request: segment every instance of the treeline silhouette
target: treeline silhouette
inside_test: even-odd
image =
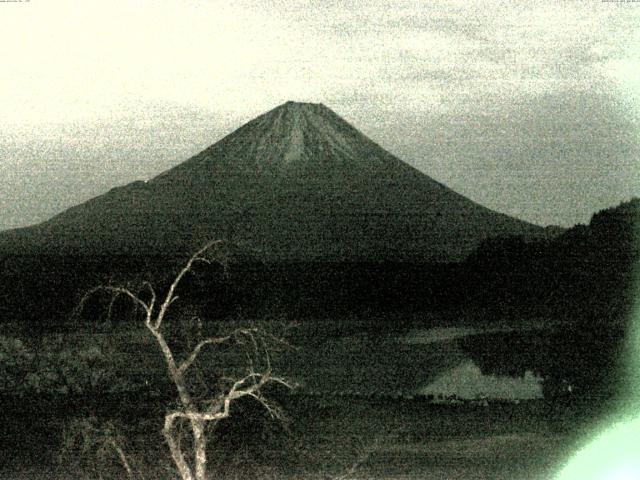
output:
[[[640,226],[640,199],[634,199],[618,206],[594,214],[589,225],[577,225],[554,239],[528,241],[521,237],[487,240],[466,260],[463,268],[469,277],[469,284],[473,285],[474,303],[487,305],[497,313],[514,311],[522,315],[549,316],[586,323],[611,324],[627,317],[633,305],[636,292],[634,281],[640,250],[637,233]]]
[[[437,313],[451,320],[463,314],[466,321],[483,322],[500,318],[517,323],[524,320],[550,318],[594,326],[618,323],[627,317],[634,300],[634,267],[638,262],[638,244],[636,240],[640,200],[636,199],[616,207],[596,213],[589,226],[579,225],[552,239],[534,239],[515,237],[488,239],[462,263],[449,264],[395,263],[299,263],[263,264],[235,251],[225,251],[226,267],[201,265],[186,280],[182,288],[182,303],[193,304],[204,319],[236,318],[239,314],[255,318],[277,315],[321,320],[338,316],[371,317],[380,322],[390,312],[408,314]],[[149,279],[161,292],[187,257],[187,253],[162,256],[38,256],[8,255],[1,259],[0,317],[3,322],[14,321],[36,328],[54,328],[67,320],[84,292],[99,284],[127,285],[132,288]]]
[[[627,382],[625,366],[629,352],[627,342],[634,317],[633,307],[638,298],[638,288],[640,200],[634,199],[615,207],[596,213],[588,226],[578,225],[552,240],[532,242],[519,238],[489,240],[467,259],[465,269],[475,287],[473,303],[484,308],[493,315],[508,318],[541,318],[555,320],[547,329],[488,334],[465,339],[463,346],[484,372],[499,375],[522,375],[529,369],[544,377],[545,395],[555,396],[571,385],[575,394],[597,398],[614,397],[623,391]]]

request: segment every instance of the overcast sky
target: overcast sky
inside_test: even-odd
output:
[[[394,154],[457,191],[489,207],[542,225],[586,223],[593,212],[640,194],[640,3],[588,1],[507,2],[440,1],[302,1],[288,0],[202,1],[172,0],[112,2],[104,1],[33,0],[21,3],[0,3],[0,228],[30,225],[115,186],[152,176],[188,158],[253,117],[288,100],[322,102]]]

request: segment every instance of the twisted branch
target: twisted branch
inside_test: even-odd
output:
[[[156,330],[159,329],[169,306],[178,298],[174,297],[174,293],[183,277],[191,270],[194,263],[198,261],[201,261],[210,265],[210,260],[202,256],[205,252],[214,246],[222,243],[222,240],[216,240],[207,243],[199,250],[191,256],[187,263],[179,272],[170,286],[164,301],[161,306],[153,326]]]

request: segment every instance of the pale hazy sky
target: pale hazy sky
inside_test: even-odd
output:
[[[313,1],[279,0],[209,1],[167,0],[147,1],[33,0],[21,3],[0,3],[0,229],[32,224],[115,186],[152,176],[188,158],[251,118],[288,100],[323,102],[394,154],[457,191],[489,207],[539,224],[587,222],[592,212],[640,194],[640,3],[604,1],[448,1]]]

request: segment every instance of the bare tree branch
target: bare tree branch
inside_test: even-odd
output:
[[[354,475],[361,466],[368,461],[372,454],[377,448],[380,443],[380,439],[378,436],[369,446],[361,445],[361,449],[360,453],[348,469],[341,475],[333,477],[333,480],[347,480]]]
[[[122,294],[130,298],[135,304],[140,306],[144,310],[147,319],[150,319],[152,312],[150,305],[146,303],[138,296],[126,288],[104,285],[95,287],[87,292],[82,298],[77,309],[77,313],[81,312],[89,298],[101,291],[112,293],[116,297]]]
[[[143,287],[147,287],[151,294],[151,299],[148,305],[151,312],[153,312],[153,310],[155,306],[156,298],[156,294],[155,290],[149,281],[144,281],[142,285]]]
[[[201,341],[195,346],[188,358],[183,361],[178,368],[179,373],[182,374],[192,365],[198,356],[201,350],[207,345],[220,344],[230,340],[233,336],[229,335],[224,337],[211,337]]]
[[[197,261],[202,261],[206,263],[210,263],[209,260],[202,256],[205,252],[214,246],[222,243],[222,240],[216,240],[207,243],[193,255],[190,258],[187,263],[178,274],[170,286],[164,301],[156,318],[154,328],[159,329],[169,306],[173,302],[175,290],[184,276],[192,269],[193,264]]]
[[[253,335],[257,332],[257,328],[238,328],[229,334],[221,337],[209,337],[199,342],[192,350],[190,354],[178,367],[178,371],[182,374],[194,363],[201,351],[205,346],[225,343],[233,339],[239,339],[243,335],[253,338]]]

